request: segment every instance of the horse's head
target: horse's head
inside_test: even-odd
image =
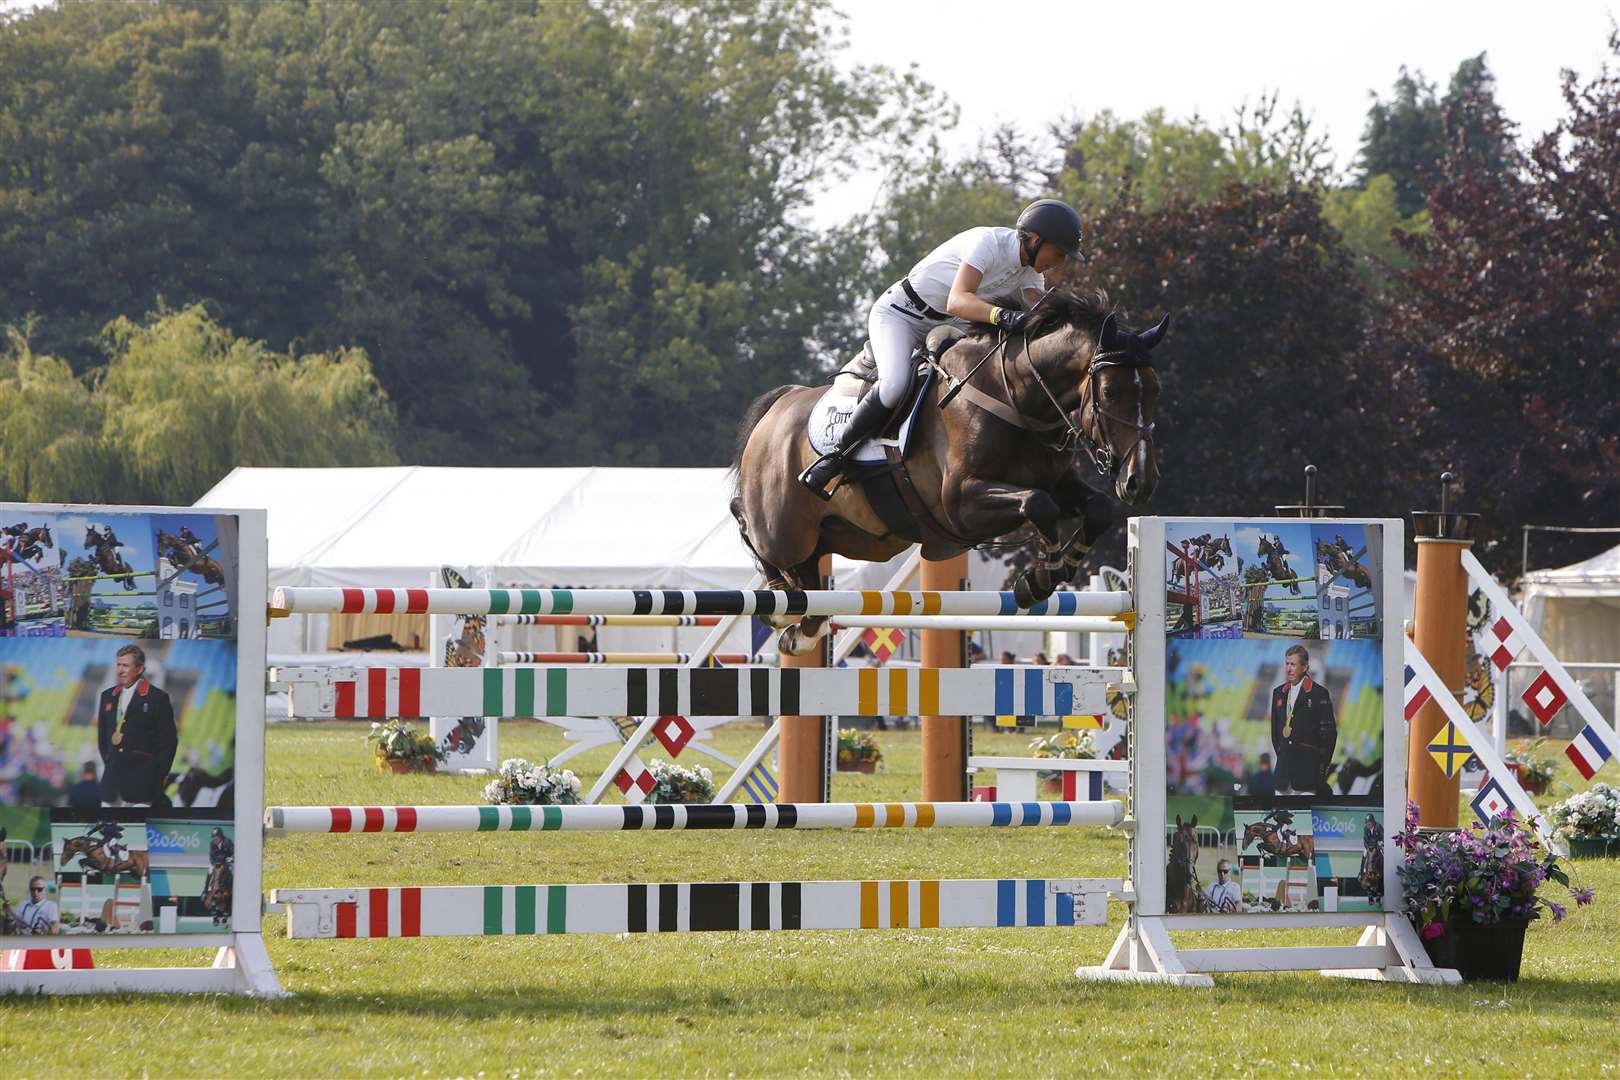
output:
[[[95,525],[88,525],[83,544],[86,549],[92,549],[98,547],[101,537]]]
[[[1195,865],[1199,856],[1200,848],[1196,830],[1197,824],[1197,815],[1192,816],[1190,820],[1183,823],[1179,813],[1176,817],[1176,827],[1171,849],[1179,858],[1183,859],[1190,865]]]
[[[1160,383],[1149,354],[1168,332],[1168,314],[1150,329],[1136,333],[1120,328],[1115,314],[1106,310],[1106,297],[1087,298],[1059,289],[1044,295],[1031,328],[1030,359],[1038,374],[1051,378],[1054,372],[1063,385],[1057,391],[1066,401],[1077,392],[1079,405],[1070,420],[1071,434],[1101,475],[1111,480],[1113,493],[1126,506],[1141,507],[1149,502],[1159,478],[1153,434]]]

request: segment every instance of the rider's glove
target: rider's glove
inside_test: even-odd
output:
[[[1003,307],[992,307],[991,322],[1011,333],[1018,333],[1023,331],[1030,321],[1030,314],[1022,310]]]

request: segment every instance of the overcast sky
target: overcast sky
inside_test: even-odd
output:
[[[963,117],[950,145],[972,147],[982,132],[1008,121],[1033,134],[1061,116],[1107,110],[1131,118],[1159,106],[1175,119],[1198,114],[1218,124],[1228,120],[1237,106],[1276,89],[1283,105],[1298,100],[1327,135],[1341,169],[1353,162],[1372,91],[1386,97],[1403,64],[1444,87],[1460,61],[1483,51],[1498,82],[1498,101],[1525,137],[1541,133],[1563,116],[1559,72],[1566,67],[1590,77],[1604,59],[1612,14],[1620,14],[1620,0],[1358,0],[1354,3],[1157,0],[1002,0],[838,0],[850,17],[850,63],[912,65],[956,102]],[[824,223],[865,211],[883,180],[875,172],[828,192],[817,204],[816,219]],[[1057,68],[1052,60],[1067,54],[1073,63]]]

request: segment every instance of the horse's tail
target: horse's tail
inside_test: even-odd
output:
[[[777,387],[756,398],[749,406],[740,425],[730,469],[735,485],[742,455],[754,430],[772,406],[782,397],[799,387],[794,384],[785,384]]]

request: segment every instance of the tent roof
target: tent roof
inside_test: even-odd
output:
[[[1528,588],[1539,587],[1556,595],[1578,596],[1583,595],[1607,595],[1620,594],[1620,545],[1585,560],[1562,567],[1531,572],[1524,576],[1523,581]]]
[[[445,565],[491,573],[493,584],[588,587],[739,588],[756,572],[728,509],[732,491],[726,468],[450,468],[407,466],[382,468],[237,468],[198,501],[198,506],[268,510],[270,585],[395,586],[426,584],[430,572]],[[889,569],[835,560],[834,574],[844,587],[879,587],[888,579]]]

